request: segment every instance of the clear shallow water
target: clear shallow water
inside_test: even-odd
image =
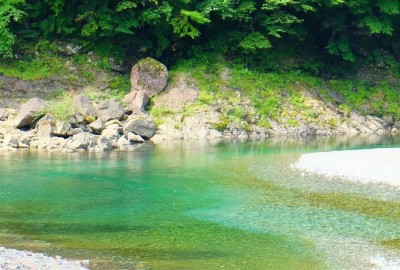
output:
[[[368,269],[397,267],[400,231],[400,191],[384,185],[360,185],[336,179],[324,179],[320,176],[303,174],[289,167],[304,152],[379,147],[399,147],[399,138],[377,137],[347,139],[283,142],[278,141],[233,143],[202,143],[198,142],[168,143],[160,146],[144,145],[131,152],[115,152],[100,154],[66,154],[27,152],[0,155],[0,245],[30,249],[82,259],[91,259],[91,267],[95,269],[326,269]]]

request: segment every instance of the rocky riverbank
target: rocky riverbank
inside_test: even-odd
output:
[[[150,140],[155,143],[165,140],[230,138],[255,139],[274,137],[298,137],[342,135],[399,133],[400,122],[391,116],[378,117],[372,114],[362,113],[355,110],[348,111],[337,105],[343,103],[344,97],[330,89],[327,95],[323,94],[321,89],[306,89],[299,83],[295,98],[291,101],[283,95],[280,100],[281,112],[279,118],[267,116],[255,107],[251,99],[239,90],[226,88],[232,78],[229,69],[223,69],[217,78],[224,89],[220,89],[221,95],[208,95],[202,92],[199,82],[187,73],[174,73],[173,78],[169,78],[168,69],[161,63],[149,57],[140,61],[132,68],[130,78],[131,90],[122,102],[115,99],[97,100],[78,93],[65,95],[61,104],[53,104],[48,100],[35,97],[16,108],[0,108],[0,148],[4,151],[13,151],[19,148],[29,148],[65,152],[88,151],[105,151],[118,148],[127,149],[133,145]],[[28,96],[33,97],[35,92],[42,93],[31,88]]]
[[[99,102],[93,101],[83,95],[65,96],[63,101],[55,105],[57,107],[52,109],[50,103],[38,98],[32,98],[21,106],[19,110],[7,109],[0,109],[0,137],[2,149],[6,151],[12,151],[18,148],[30,148],[65,152],[88,151],[105,151],[117,148],[127,148],[133,144],[142,143],[151,138],[156,133],[156,125],[150,116],[144,111],[144,107],[150,98],[165,88],[168,72],[165,66],[155,60],[149,58],[137,63],[132,69],[131,83],[132,87],[131,92],[127,95],[125,106],[115,99],[111,99]]]
[[[35,253],[28,251],[21,251],[13,249],[7,249],[3,247],[0,247],[0,269],[5,270],[32,270],[36,269],[47,270],[88,270],[87,266],[89,265],[89,261],[77,261],[67,260],[60,257],[61,256],[51,257],[42,253]]]

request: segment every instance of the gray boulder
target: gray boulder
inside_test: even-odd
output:
[[[73,98],[72,104],[76,111],[83,115],[85,121],[89,123],[95,121],[96,115],[96,110],[92,102],[86,97],[82,95],[78,95]]]
[[[117,129],[107,128],[102,131],[101,136],[105,137],[111,140],[117,139],[121,136],[120,135]]]
[[[154,59],[148,57],[141,60],[134,65],[131,71],[131,75],[130,79],[131,85],[131,92],[134,91],[144,92],[150,97],[154,96],[165,88],[167,82],[168,76],[168,71],[165,65],[161,63]]]
[[[36,137],[36,133],[33,132],[33,130],[28,132],[27,132],[21,135],[19,139],[18,145],[20,146],[23,145],[30,146],[30,144],[33,138]]]
[[[6,135],[4,138],[3,142],[3,146],[7,147],[18,148],[18,137],[13,135]]]
[[[145,112],[145,109],[144,109],[150,98],[145,92],[135,91],[131,92],[125,96],[124,101],[127,106],[128,111],[132,111],[136,113],[141,113]]]
[[[130,80],[131,84],[131,93],[126,96],[124,101],[130,109],[135,110],[142,110],[148,101],[148,99],[154,96],[160,92],[165,88],[168,78],[168,71],[166,66],[154,59],[148,57],[139,61],[132,67]]]
[[[34,122],[35,114],[43,110],[47,107],[46,103],[42,100],[38,98],[33,98],[28,101],[28,102],[21,106],[21,108],[18,113],[16,117],[14,119],[14,126],[18,128],[30,125]]]
[[[97,114],[102,120],[102,121],[106,122],[110,120],[122,118],[125,112],[124,113],[124,108],[121,103],[113,99],[105,101],[98,105],[97,110]]]
[[[5,108],[0,108],[0,121],[6,121],[9,117],[9,116],[14,114],[17,112],[13,109]]]
[[[141,115],[132,115],[125,124],[123,128],[124,133],[127,134],[131,132],[144,138],[150,138],[155,134],[156,130],[156,126],[154,122],[150,117]]]
[[[130,141],[126,139],[126,138],[122,136],[123,137],[120,137],[117,141],[117,146],[121,148],[122,147],[130,145]]]
[[[65,147],[75,151],[78,150],[94,150],[94,149],[96,145],[96,135],[87,132],[83,132],[73,136],[67,139],[66,142]]]
[[[57,136],[68,136],[69,131],[72,129],[71,124],[67,121],[58,120],[53,117],[50,115],[45,115],[44,117],[40,119],[36,125],[37,132],[37,136],[40,137],[51,137],[52,135]]]
[[[86,132],[81,128],[73,128],[71,129],[67,132],[67,136],[73,136],[78,134],[81,133]]]
[[[95,151],[108,151],[113,149],[114,147],[113,141],[108,138],[104,136],[99,136],[97,139],[95,149]]]
[[[33,138],[30,144],[30,148],[35,148],[44,150],[57,151],[62,151],[64,148],[66,141],[64,138],[59,137],[55,137],[49,138],[42,137],[40,138]]]
[[[102,122],[101,118],[97,118],[99,119],[95,119],[97,120],[88,125],[92,130],[98,133],[102,133],[101,132],[103,129],[103,120]]]
[[[129,132],[128,134],[127,132],[127,138],[129,142],[136,143],[142,143],[146,141],[139,135],[137,135],[133,133]]]
[[[56,120],[54,124],[54,128],[52,134],[56,136],[68,136],[69,131],[72,129],[71,125],[69,122],[60,120]]]
[[[72,115],[69,120],[69,122],[73,127],[77,127],[83,124],[84,126],[85,124],[84,116],[82,114],[78,113],[77,113],[73,115]]]
[[[53,126],[55,120],[54,119],[51,115],[46,115],[43,117],[37,122],[36,127],[37,133],[37,137],[50,137],[52,136]]]

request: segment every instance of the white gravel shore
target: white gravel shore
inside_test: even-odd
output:
[[[298,162],[294,163],[294,167],[308,172],[317,173],[330,177],[342,177],[348,180],[364,183],[381,183],[390,185],[400,187],[400,148],[382,148],[380,149],[354,150],[344,151],[323,152],[306,154],[302,155]]]
[[[42,253],[35,253],[28,251],[22,251],[0,247],[0,269],[3,270],[44,270],[89,270],[84,265],[88,265],[90,261],[77,261],[67,260],[62,258],[58,256],[52,257]]]

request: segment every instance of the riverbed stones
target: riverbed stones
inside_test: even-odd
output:
[[[19,128],[30,125],[34,122],[35,114],[43,110],[47,107],[46,103],[42,100],[38,98],[33,98],[28,101],[28,102],[21,106],[21,108],[18,113],[14,119],[14,123],[15,127]]]
[[[124,115],[125,112],[123,107],[122,104],[114,99],[110,99],[112,100],[107,100],[101,103],[97,106],[97,114],[102,120],[102,121],[106,122],[110,120],[117,119],[121,119]]]
[[[29,251],[23,251],[12,249],[7,249],[3,247],[0,247],[0,269],[5,270],[14,270],[18,269],[22,270],[35,269],[50,270],[48,269],[59,270],[61,269],[66,270],[88,270],[87,266],[89,266],[90,261],[86,260],[80,261],[76,261],[68,260],[64,259],[59,256],[51,257],[43,253],[36,253]]]
[[[149,99],[154,96],[160,92],[165,88],[168,78],[168,72],[167,67],[163,64],[154,59],[148,57],[139,61],[132,67],[130,80],[131,84],[131,92],[126,96],[124,100],[130,109],[134,111],[143,110]]]
[[[157,128],[154,122],[149,116],[141,115],[132,115],[128,120],[125,125],[124,124],[123,130],[125,134],[132,133],[139,135],[143,138],[151,138],[155,133]]]

